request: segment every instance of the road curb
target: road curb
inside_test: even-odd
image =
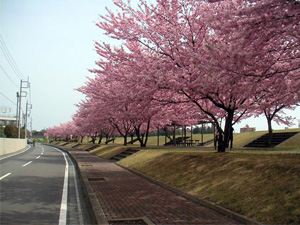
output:
[[[103,225],[107,225],[109,224],[104,213],[100,204],[93,189],[88,180],[87,176],[83,170],[81,165],[78,162],[74,156],[68,151],[55,145],[49,145],[55,147],[67,153],[71,159],[74,163],[75,166],[79,173],[78,172],[80,180],[80,181],[83,187],[84,192],[87,197],[88,202],[87,202],[91,210],[92,217],[94,224]]]
[[[124,169],[125,169],[135,174],[144,178],[153,183],[169,190],[188,199],[204,206],[222,214],[228,217],[238,221],[244,224],[247,224],[260,225],[262,224],[258,222],[241,215],[232,211],[207,200],[202,199],[188,194],[176,188],[170,186],[154,179],[146,175],[139,172],[123,166],[117,163],[114,163],[117,165]]]

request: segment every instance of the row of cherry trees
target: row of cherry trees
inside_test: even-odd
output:
[[[228,145],[233,125],[241,120],[250,116],[264,114],[267,118],[270,135],[272,131],[271,120],[289,125],[292,119],[283,115],[283,109],[293,109],[300,102],[300,3],[296,0],[236,0],[214,1],[178,0],[158,0],[154,3],[150,3],[145,0],[140,0],[138,5],[134,7],[122,0],[116,0],[117,12],[107,11],[107,15],[103,15],[97,25],[110,37],[117,40],[120,45],[115,46],[105,43],[95,43],[97,53],[100,57],[96,64],[99,67],[90,71],[96,76],[88,79],[84,86],[77,89],[87,97],[78,104],[78,111],[73,117],[72,125],[68,123],[52,129],[49,133],[65,129],[74,128],[72,134],[77,136],[88,135],[94,137],[108,137],[117,131],[124,139],[124,145],[128,135],[135,133],[142,146],[146,146],[149,131],[172,124],[185,125],[197,124],[201,121],[209,121],[215,124],[220,134],[218,152],[224,152]]]

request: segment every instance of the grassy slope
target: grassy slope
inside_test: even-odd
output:
[[[297,134],[290,138],[286,141],[275,147],[277,149],[283,149],[287,148],[288,149],[295,149],[300,150],[300,133]]]
[[[104,146],[101,146],[101,147],[91,151],[89,152],[103,158],[108,159],[130,148],[131,149],[135,148],[136,147],[121,146],[117,146],[108,145]]]
[[[238,154],[227,153],[223,154],[202,152],[176,152],[153,150],[145,150],[131,156],[119,162],[120,164],[148,175],[158,180],[181,189],[190,194],[207,199],[232,210],[262,222],[274,224],[300,223],[300,155],[282,154]]]

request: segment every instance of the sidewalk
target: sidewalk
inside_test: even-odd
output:
[[[153,183],[144,178],[137,175],[107,160],[102,159],[85,151],[78,150],[61,146],[54,146],[69,152],[77,162],[81,175],[85,176],[84,183],[88,188],[88,192],[95,192],[89,193],[91,202],[99,224],[104,224],[108,221],[111,224],[240,224],[240,222],[236,221],[197,203],[181,196],[167,189]],[[128,220],[134,219],[137,221],[121,221]],[[100,203],[100,207],[95,205]]]

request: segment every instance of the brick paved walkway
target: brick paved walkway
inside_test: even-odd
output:
[[[100,158],[84,151],[72,150],[69,148],[59,147],[69,151],[81,166],[90,181],[89,181],[96,195],[104,213],[108,221],[113,219],[136,218],[147,217],[155,224],[239,224],[239,223],[199,204],[189,200],[147,180],[127,170],[120,167],[114,163]],[[96,178],[104,178],[104,180],[93,180]]]

